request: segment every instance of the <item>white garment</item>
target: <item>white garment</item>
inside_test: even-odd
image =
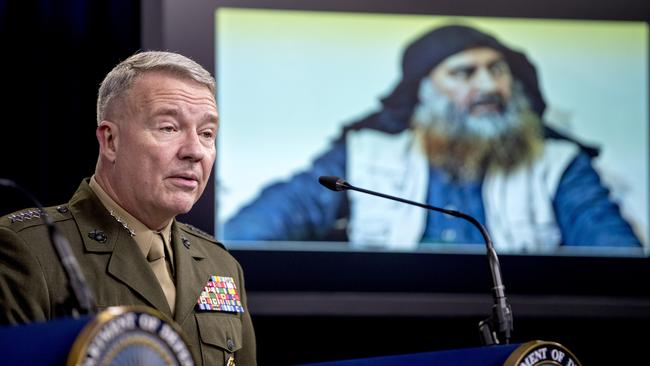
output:
[[[559,245],[561,237],[555,218],[552,204],[561,176],[578,152],[577,145],[561,140],[546,140],[542,155],[534,162],[507,174],[500,171],[487,171],[482,192],[487,228],[496,249],[501,252],[542,251],[551,250]],[[427,200],[429,164],[423,151],[411,129],[398,134],[389,134],[374,130],[350,131],[347,136],[347,177],[351,184],[368,189],[422,203]],[[354,247],[396,250],[412,250],[417,248],[426,227],[427,210],[422,208],[353,191],[349,191],[351,213],[348,228],[349,240]]]

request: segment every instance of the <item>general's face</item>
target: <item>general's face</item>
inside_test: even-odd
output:
[[[134,84],[127,97],[128,111],[120,121],[116,122],[117,131],[116,152],[113,174],[113,188],[122,206],[144,222],[158,222],[188,212],[201,195],[207,183],[216,155],[215,141],[218,127],[218,113],[214,95],[207,87],[194,81],[162,72],[148,72],[141,76]]]
[[[434,68],[431,74],[431,80],[438,91],[449,98],[459,109],[464,111],[470,116],[478,116],[488,113],[503,112],[504,107],[511,97],[513,80],[509,67],[501,53],[491,48],[480,47],[470,49],[451,55]]]

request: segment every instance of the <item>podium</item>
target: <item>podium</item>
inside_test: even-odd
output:
[[[124,365],[165,365],[194,366],[194,361],[181,331],[175,323],[154,309],[141,306],[121,306],[109,308],[93,316],[83,316],[75,318],[62,318],[46,322],[15,326],[0,327],[0,364],[5,366],[16,365],[44,365],[71,366],[82,365],[86,366],[101,365],[119,366]]]
[[[578,366],[582,365],[571,352],[559,343],[537,340],[529,342],[516,344],[496,345],[472,348],[449,350],[402,355],[346,360],[305,364],[294,366],[399,366],[403,365],[416,366],[474,366],[478,365],[485,366],[542,366],[546,365]]]
[[[75,340],[84,327],[90,322],[91,318],[87,316],[76,318],[66,318],[44,323],[36,323],[18,326],[5,326],[0,329],[0,353],[3,365],[64,365]]]

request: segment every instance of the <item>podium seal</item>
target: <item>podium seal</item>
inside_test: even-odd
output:
[[[151,308],[136,306],[122,306],[118,307],[110,307],[100,313],[88,324],[84,328],[75,340],[67,361],[67,366],[108,366],[137,365],[168,366],[194,366],[194,361],[183,336],[177,325],[159,312]]]
[[[504,366],[582,366],[577,359],[571,352],[559,343],[537,340],[522,344],[512,352],[504,364]]]

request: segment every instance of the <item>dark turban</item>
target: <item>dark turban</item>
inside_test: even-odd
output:
[[[540,117],[545,109],[545,103],[540,92],[536,70],[524,54],[508,48],[493,37],[470,27],[457,25],[452,25],[435,29],[425,34],[413,42],[406,48],[402,60],[402,81],[391,95],[384,99],[385,104],[405,102],[411,104],[411,107],[415,105],[420,80],[430,73],[438,64],[448,57],[465,50],[477,47],[488,47],[496,50],[503,54],[511,70],[514,77],[523,83],[526,93],[530,100],[532,108]]]
[[[434,29],[426,33],[411,43],[406,49],[402,58],[402,77],[399,83],[389,95],[382,99],[383,109],[351,124],[345,126],[342,133],[337,140],[342,142],[348,130],[357,130],[367,128],[375,129],[390,133],[398,133],[410,127],[410,120],[414,109],[418,102],[418,96],[420,81],[426,76],[441,62],[451,55],[476,47],[489,47],[502,53],[514,77],[522,83],[532,109],[541,119],[546,106],[544,99],[540,90],[536,69],[523,53],[509,48],[490,35],[467,26],[457,25],[450,25]],[[543,134],[546,138],[567,140],[575,142],[590,156],[597,156],[599,151],[596,147],[585,145],[573,138],[557,131],[543,123]]]
[[[414,108],[418,101],[419,82],[426,76],[441,62],[448,57],[465,50],[477,47],[488,47],[496,50],[503,54],[510,68],[514,78],[522,82],[525,92],[529,99],[532,109],[541,117],[546,106],[539,87],[536,69],[523,53],[510,49],[490,35],[470,27],[459,25],[451,25],[437,28],[424,34],[410,44],[406,49],[402,58],[402,78],[394,90],[386,97],[382,99],[384,110],[347,127],[346,129],[375,128],[394,133],[399,132],[409,127],[409,122]]]

